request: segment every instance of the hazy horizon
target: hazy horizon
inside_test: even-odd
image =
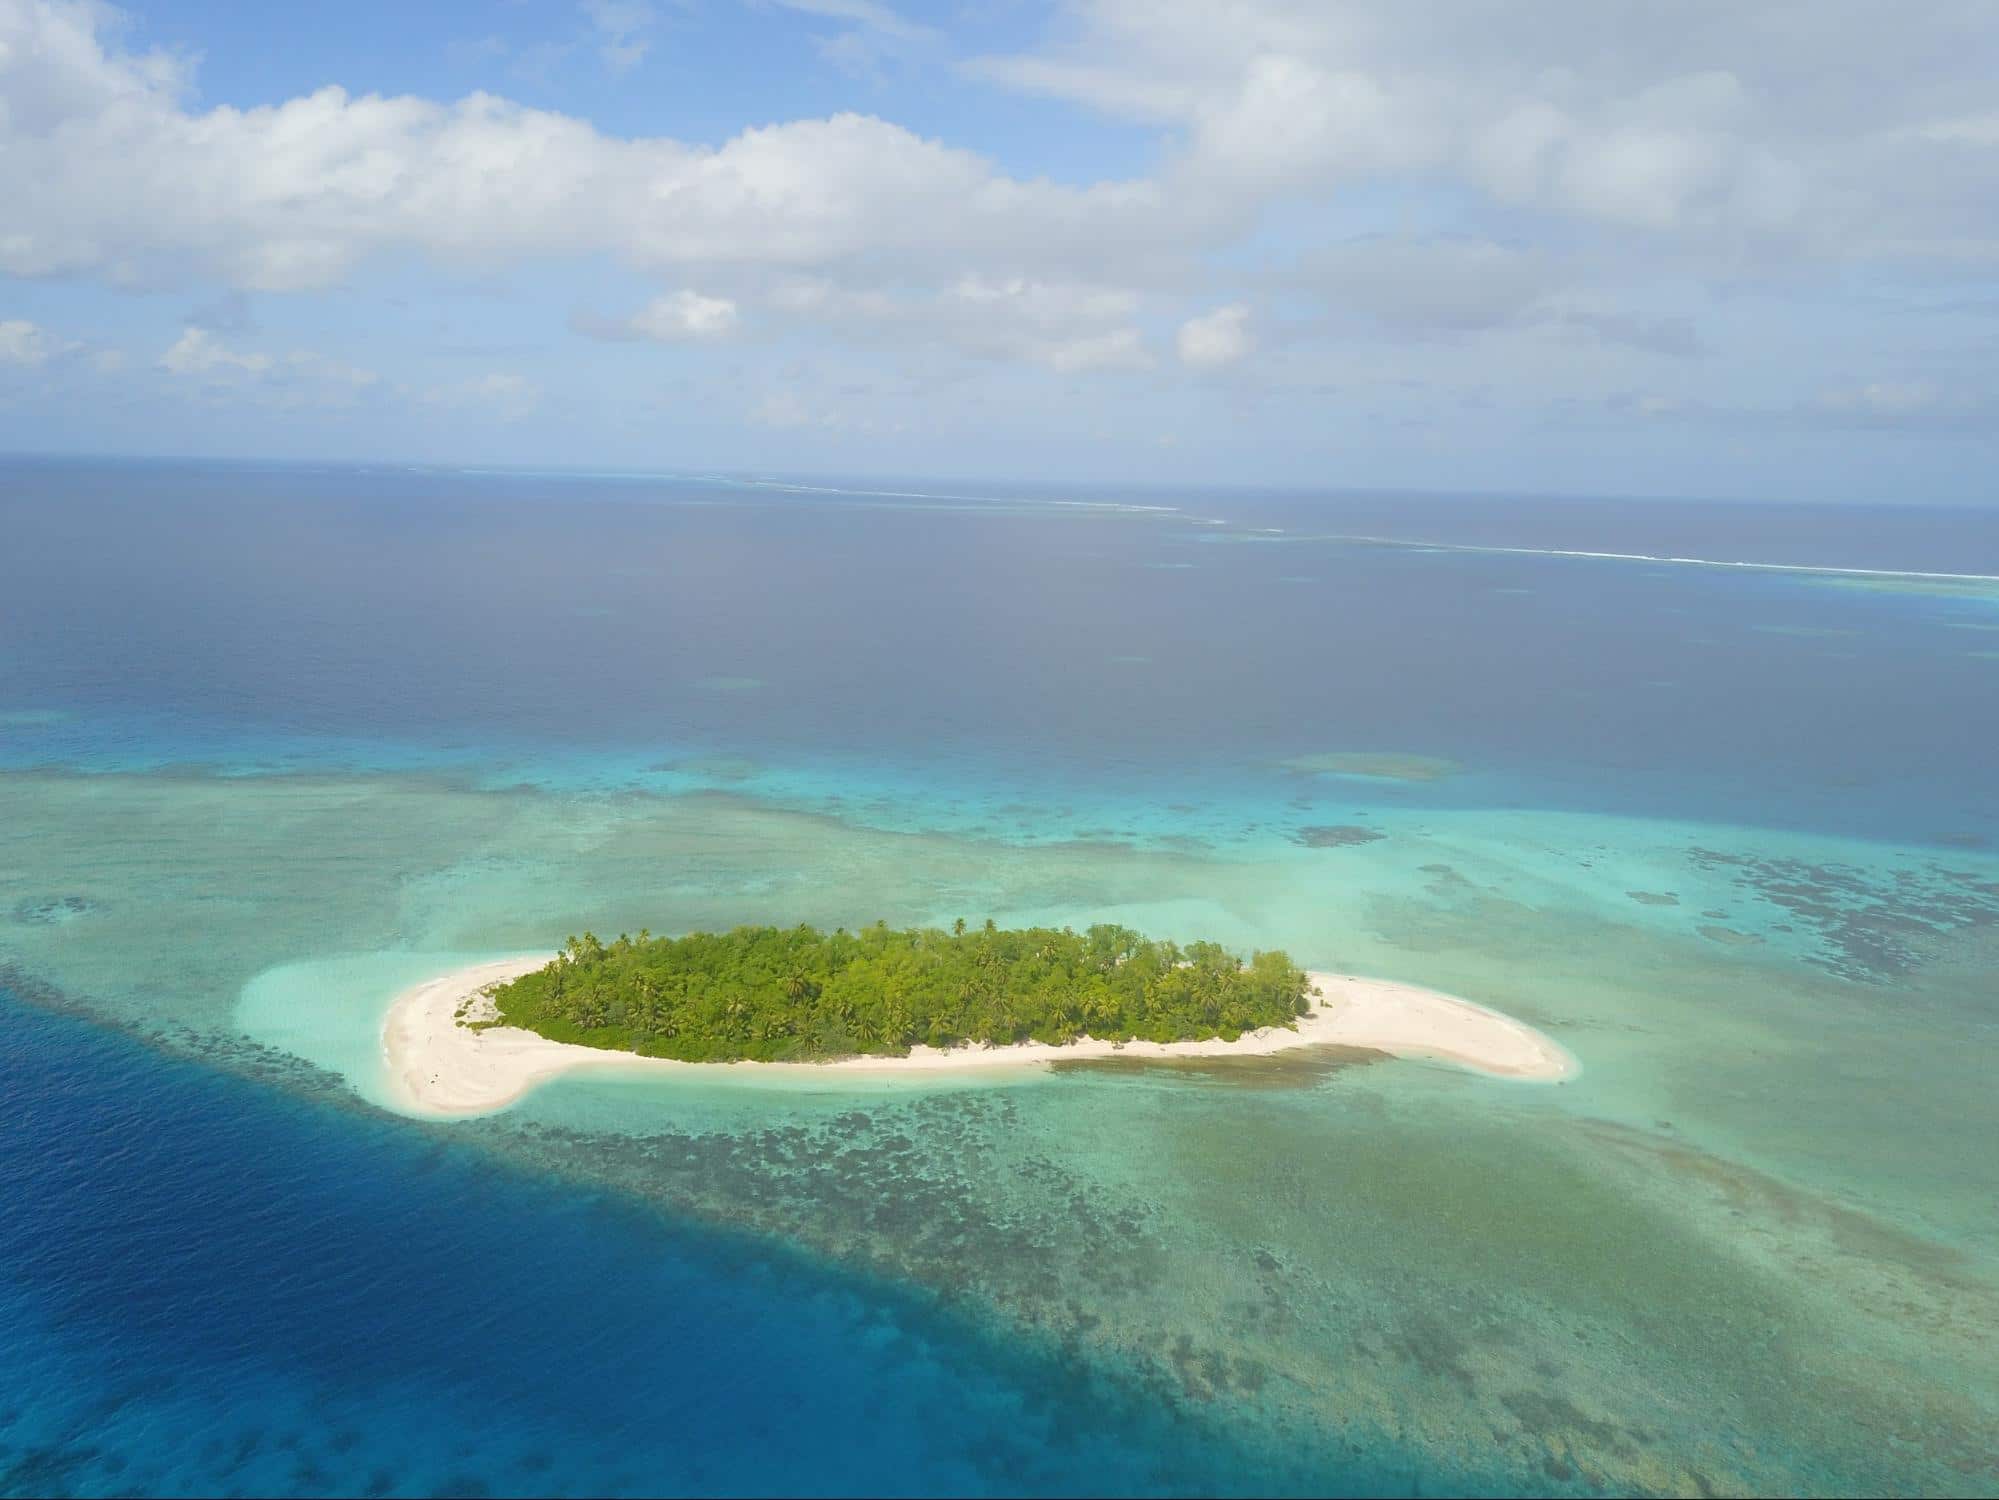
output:
[[[1485,488],[1299,481],[1124,479],[1044,473],[799,468],[765,465],[700,464],[663,458],[651,463],[532,458],[503,461],[468,455],[425,457],[391,453],[367,457],[318,452],[291,454],[250,452],[125,450],[88,451],[21,449],[0,452],[0,464],[147,464],[375,469],[558,476],[605,480],[667,480],[709,477],[807,486],[843,482],[851,485],[1033,491],[1068,489],[1182,500],[1238,496],[1331,501],[1364,497],[1411,501],[1458,500],[1498,503],[1542,500],[1613,505],[1694,505],[1853,510],[1879,508],[1931,509],[1956,512],[1999,511],[1999,495],[1984,494],[1896,499],[1870,495],[1791,495],[1739,492],[1683,493],[1655,490]],[[966,499],[1006,498],[993,493],[964,495]]]

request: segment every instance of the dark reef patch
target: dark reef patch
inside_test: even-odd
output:
[[[1386,835],[1376,830],[1357,825],[1318,825],[1301,827],[1292,835],[1293,841],[1307,847],[1318,848],[1346,847],[1384,840]]]
[[[1390,1053],[1333,1043],[1299,1046],[1268,1055],[1159,1057],[1153,1056],[1109,1057],[1054,1060],[1047,1065],[1056,1074],[1147,1072],[1247,1089],[1295,1089],[1315,1086],[1341,1071],[1389,1060]]]
[[[95,910],[95,903],[81,896],[71,894],[54,897],[22,899],[11,911],[15,920],[32,925],[56,925],[71,922]]]
[[[1665,907],[1675,907],[1679,905],[1679,898],[1673,893],[1630,890],[1625,892],[1628,898],[1643,905]]]
[[[1848,865],[1730,853],[1695,847],[1688,854],[1701,869],[1732,871],[1738,885],[1789,914],[1796,927],[1817,937],[1822,951],[1807,955],[1805,961],[1850,981],[1878,984],[1918,969],[1939,940],[1959,932],[1999,924],[1999,883],[1973,872],[1937,864],[1908,865],[1883,873]]]
[[[1732,929],[1716,925],[1703,925],[1697,929],[1700,935],[1724,946],[1739,947],[1750,947],[1762,944],[1764,940],[1760,935],[1745,933]]]

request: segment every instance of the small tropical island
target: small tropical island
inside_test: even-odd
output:
[[[759,926],[665,938],[572,936],[559,952],[485,960],[438,975],[395,996],[380,1032],[387,1098],[403,1111],[430,1117],[464,1116],[505,1108],[541,1083],[572,1072],[671,1072],[750,1080],[991,1074],[1078,1060],[1257,1057],[1302,1047],[1337,1047],[1347,1054],[1425,1058],[1502,1078],[1556,1083],[1578,1066],[1567,1050],[1529,1025],[1486,1006],[1401,981],[1302,970],[1281,950],[1241,957],[1214,943],[1175,944],[1116,926],[1004,929],[959,922],[950,929],[866,927],[857,931]]]
[[[1006,1046],[1031,1041],[1060,1046],[1083,1038],[1164,1043],[1235,1038],[1260,1027],[1293,1027],[1310,1009],[1310,978],[1281,951],[1258,952],[1245,961],[1216,943],[1155,941],[1123,926],[1097,925],[1086,929],[968,927],[962,919],[951,928],[891,928],[880,922],[857,931],[743,926],[724,933],[695,932],[679,938],[571,936],[553,961],[493,990],[493,1025],[515,1026],[558,1041],[691,1062],[818,1061],[857,1056],[906,1056],[912,1047]]]

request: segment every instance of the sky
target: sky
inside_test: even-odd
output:
[[[0,0],[0,451],[817,472],[1144,484],[1189,483],[1999,504],[1999,0],[1392,0],[940,0],[509,0],[312,6]]]

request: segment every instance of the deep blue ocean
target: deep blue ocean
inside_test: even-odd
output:
[[[1621,868],[1601,896],[1633,921],[1630,956],[1603,957],[1678,1006],[1726,992],[1744,944],[1764,943],[1719,1024],[1891,1116],[1922,1089],[1811,1048],[1871,1045],[1888,984],[1934,963],[1924,1026],[1989,1056],[1991,1011],[1978,1011],[1999,835],[1999,511],[1173,492],[21,459],[0,464],[0,780],[13,778],[34,828],[0,829],[0,1494],[1511,1491],[1677,1486],[1739,1462],[1746,1487],[1830,1489],[1871,1473],[1811,1447],[1828,1396],[1751,1369],[1730,1408],[1750,1430],[1724,1460],[1699,1448],[1718,1346],[1592,1343],[1560,1320],[1645,1318],[1565,1265],[1587,1235],[1520,1251],[1570,1406],[1493,1397],[1538,1442],[1529,1465],[1517,1438],[1460,1432],[1422,1403],[1468,1400],[1525,1344],[1477,1295],[1406,1289],[1410,1320],[1442,1307],[1487,1330],[1472,1354],[1427,1322],[1355,1334],[1415,1246],[1464,1231],[1448,1193],[1404,1223],[1384,1200],[1344,1228],[1278,1173],[1266,1223],[1215,1186],[1201,1210],[1243,1237],[1245,1275],[1380,1256],[1366,1298],[1321,1279],[1333,1324],[1282,1328],[1262,1303],[1227,1303],[1212,1326],[1250,1357],[1174,1352],[1125,1285],[1165,1281],[1191,1255],[1144,1163],[1170,1127],[1058,1084],[1047,1116],[1131,1130],[1099,1186],[1145,1198],[1149,1227],[1129,1230],[1135,1268],[1075,1293],[1074,1336],[1012,1335],[990,1245],[1072,1198],[1085,1168],[1025,1157],[978,1235],[842,1198],[822,1177],[742,1221],[363,1102],[336,1077],[270,1065],[232,1033],[236,990],[269,965],[354,952],[456,946],[453,892],[549,888],[565,829],[603,841],[576,908],[682,902],[696,917],[777,900],[755,870],[823,838],[857,905],[924,913],[897,880],[904,838],[941,910],[1187,909],[1207,861],[1222,879],[1286,865],[1302,822],[1377,825],[1482,857],[1534,826],[1732,830],[1741,840],[1818,840],[1763,863],[1675,832],[1728,911]],[[1860,1157],[1819,1130],[1819,1105],[1647,1059],[1640,1023],[1582,1001],[1547,1015],[1604,1089],[1558,1128],[1496,1095],[1554,1184],[1602,1168],[1606,1191],[1661,1214],[1697,1266],[1718,1168],[1696,1181],[1675,1151],[1725,1158],[1735,1207],[1840,1238],[1838,1253],[1931,1265],[1981,1285],[1982,1166],[1908,1142]],[[1492,887],[1475,910],[1433,852],[1380,876],[1432,894],[1369,913],[1356,898],[1339,938],[1465,984],[1481,944],[1546,921],[1545,948],[1489,946],[1505,985],[1610,931],[1586,875]],[[1408,1127],[1489,1107],[1446,1077],[1436,1099],[1342,1083],[1354,1120]],[[1253,888],[1215,910],[1303,949],[1317,931]],[[1975,1489],[1990,1389],[1938,1411]],[[1347,1387],[1313,1383],[1366,1357],[1401,1394],[1338,1422]],[[1597,1381],[1658,1412],[1610,1437],[1578,1413]],[[1308,1441],[1274,1441],[1229,1403],[1264,1401],[1266,1364]],[[1307,1129],[1284,1099],[1244,1091],[1260,1140]],[[662,809],[737,820],[640,847]],[[299,825],[272,843],[265,802],[297,787]],[[1759,1305],[1769,1328],[1814,1328],[1786,1291]],[[1400,769],[1326,772],[1329,752],[1393,757]],[[723,1126],[688,1126],[653,1153],[714,1144]],[[263,861],[228,888],[201,861]],[[1114,1352],[1091,1342],[1099,1319],[1128,1320]],[[1856,1213],[1894,1224],[1872,1239],[1841,1227]]]
[[[1172,1424],[1156,1404],[981,1336],[924,1297],[497,1168],[442,1141],[165,1059],[117,1035],[1,998],[0,1257],[0,1469],[7,1494],[986,1493],[1296,1487],[1302,1479],[1247,1457],[1222,1433]]]
[[[666,480],[200,465],[14,464],[0,489],[0,520],[20,543],[0,559],[8,698],[72,716],[11,737],[0,761],[233,764],[256,752],[286,764],[514,763],[526,779],[654,771],[717,754],[908,785],[1093,789],[1117,781],[1170,799],[1254,783],[1274,756],[1351,743],[1453,757],[1475,773],[1424,793],[1443,802],[1653,810],[1865,832],[1992,828],[1999,806],[1985,748],[1999,731],[1999,694],[1968,693],[1964,661],[1934,650],[1937,624],[1987,619],[1989,583],[1967,596],[1846,592],[1832,575],[1742,572],[1518,553],[1318,543],[1318,536],[1397,536],[1423,543],[1610,551],[1803,565],[1999,575],[1999,521],[1991,510],[1218,494],[943,500]]]

